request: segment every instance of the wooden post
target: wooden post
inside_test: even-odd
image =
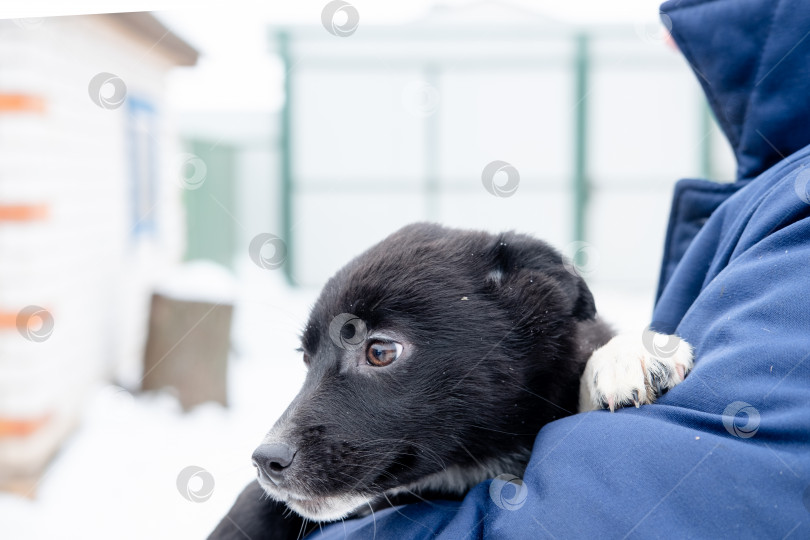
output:
[[[227,364],[233,306],[229,304],[217,304],[173,299],[155,293],[152,298],[148,337],[146,346],[142,390],[147,391],[170,387],[174,389],[185,411],[208,400],[227,405]]]

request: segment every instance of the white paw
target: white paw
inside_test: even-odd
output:
[[[641,334],[620,334],[592,353],[581,380],[580,395],[580,412],[605,408],[613,411],[617,408],[653,403],[656,399],[681,382],[693,367],[693,349],[685,340],[673,335],[659,334],[648,330]]]

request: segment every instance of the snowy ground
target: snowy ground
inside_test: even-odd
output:
[[[294,348],[317,291],[290,291],[274,281],[263,282],[250,278],[238,298],[233,329],[234,352],[229,374],[230,407],[206,404],[184,415],[172,395],[134,396],[114,386],[101,387],[89,402],[81,426],[54,461],[39,484],[35,501],[0,493],[0,536],[4,539],[204,539],[232,503],[240,489],[256,475],[249,459],[253,449],[296,393],[306,372]],[[650,314],[651,296],[598,289],[594,290],[600,313],[622,331],[641,331]],[[187,499],[178,487],[178,474],[188,466],[198,466],[208,471],[215,484],[209,498],[199,503]],[[203,475],[196,476],[189,484],[192,495],[203,487]]]

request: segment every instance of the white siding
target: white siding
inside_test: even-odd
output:
[[[0,94],[25,94],[43,98],[45,112],[0,112],[0,205],[46,205],[50,212],[46,220],[26,222],[0,222],[0,312],[16,313],[29,304],[47,307],[54,320],[53,336],[41,343],[27,341],[13,328],[0,329],[0,418],[25,420],[50,415],[59,418],[27,441],[0,438],[0,471],[8,461],[33,461],[52,450],[52,442],[69,426],[87,388],[100,378],[120,372],[136,383],[151,281],[159,270],[180,255],[182,233],[179,184],[174,181],[172,156],[178,151],[162,105],[163,77],[170,63],[98,17],[47,18],[42,25],[27,31],[7,21],[0,21]],[[155,151],[155,205],[149,215],[156,223],[155,235],[134,236],[131,213],[132,165],[128,132],[133,119],[127,103],[115,110],[103,109],[91,101],[88,91],[89,80],[99,72],[112,72],[126,82],[129,97],[152,102],[157,112],[149,132]]]

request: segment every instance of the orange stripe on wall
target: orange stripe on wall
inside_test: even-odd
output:
[[[45,100],[41,97],[33,95],[21,94],[8,94],[0,93],[0,112],[28,112],[45,113]]]
[[[5,221],[18,222],[42,220],[47,218],[49,214],[49,206],[45,204],[38,204],[34,205],[0,205],[0,222]]]
[[[35,419],[23,420],[16,420],[4,418],[0,418],[0,437],[23,437],[29,435],[42,428],[50,419],[49,415]]]
[[[16,327],[16,322],[17,314],[13,313],[0,311],[0,329],[7,329]]]
[[[0,310],[0,330],[7,329],[13,329],[17,327],[17,320],[19,316],[19,312],[9,312]],[[36,316],[25,319],[28,325],[35,324],[38,319],[40,319],[40,316]],[[47,315],[50,315],[50,310],[43,308]],[[28,307],[34,307],[33,305]]]

